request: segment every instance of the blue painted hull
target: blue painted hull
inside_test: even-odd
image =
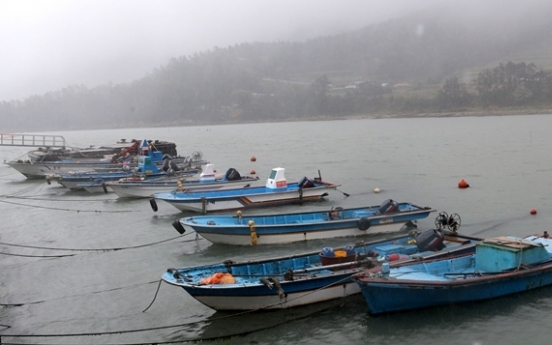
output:
[[[354,247],[346,248],[348,256],[342,257],[325,256],[328,248],[321,251],[300,254],[270,259],[245,262],[232,262],[178,269],[169,269],[162,275],[162,279],[169,284],[181,287],[200,302],[216,310],[244,310],[289,308],[348,296],[360,292],[357,284],[350,277],[368,267],[373,267],[393,258],[393,254],[401,256],[394,261],[387,261],[396,266],[413,260],[415,254],[419,261],[426,257],[474,252],[476,238],[449,234],[446,238],[446,246],[442,251],[420,250],[415,243],[416,236],[404,235],[370,242]],[[219,272],[229,272],[236,279],[234,284],[211,284],[201,283],[202,279]],[[270,278],[276,278],[278,282],[272,281],[272,285],[263,283],[263,279],[270,282]]]
[[[408,265],[398,268],[391,269],[390,273],[384,275],[380,269],[360,273],[352,278],[357,282],[366,301],[370,313],[377,314],[424,308],[457,303],[480,301],[513,294],[545,286],[552,285],[552,261],[548,252],[547,259],[530,265],[519,265],[513,269],[509,269],[498,272],[485,272],[476,268],[477,260],[493,260],[489,257],[478,257],[479,253],[454,258],[438,259],[420,264]],[[498,260],[504,262],[504,257]]]
[[[154,193],[152,203],[156,200],[162,200],[170,204],[181,211],[190,211],[202,213],[217,211],[246,208],[276,206],[294,204],[301,204],[305,202],[316,201],[328,195],[328,191],[336,189],[337,185],[325,183],[314,183],[314,187],[304,188],[300,188],[298,183],[291,183],[283,188],[268,188],[264,186],[256,187],[241,188],[212,191],[184,192],[175,191],[167,193]]]
[[[195,231],[203,237],[214,243],[238,245],[250,245],[252,227],[250,221],[254,223],[253,228],[258,238],[256,244],[265,244],[288,243],[308,240],[341,237],[350,237],[374,234],[397,232],[408,222],[415,229],[414,221],[427,218],[434,209],[419,206],[409,203],[398,203],[398,208],[392,213],[380,213],[380,206],[374,206],[335,210],[280,214],[229,216],[202,216],[186,217],[179,220],[185,231]]]

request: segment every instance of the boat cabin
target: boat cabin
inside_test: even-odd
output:
[[[216,177],[215,169],[215,165],[211,163],[207,163],[209,164],[205,164],[200,175],[200,180],[203,181],[215,181]]]
[[[273,169],[272,170],[267,180],[265,187],[270,189],[287,188],[287,180],[286,180],[284,172],[285,172],[285,168],[278,167]]]

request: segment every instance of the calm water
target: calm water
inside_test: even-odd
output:
[[[162,283],[156,296],[161,274],[168,268],[213,263],[227,259],[242,260],[280,255],[353,242],[350,238],[267,247],[233,247],[213,245],[192,234],[179,235],[170,224],[184,215],[168,204],[159,203],[159,212],[153,213],[147,200],[117,200],[114,194],[91,195],[84,192],[70,192],[42,181],[29,181],[5,164],[0,169],[1,198],[0,253],[0,334],[56,335],[83,334],[75,337],[1,337],[2,343],[51,344],[130,344],[174,342],[239,334],[244,334],[218,341],[227,344],[324,344],[348,342],[358,344],[549,344],[552,326],[552,287],[482,303],[452,306],[374,317],[368,314],[361,298],[355,297],[331,303],[279,312],[235,315],[213,311],[191,298],[181,289]],[[301,206],[302,210],[379,204],[387,198],[430,206],[449,213],[458,213],[462,219],[461,232],[480,236],[527,235],[549,230],[552,223],[552,162],[549,151],[552,146],[552,116],[528,116],[361,120],[173,128],[129,129],[48,133],[63,135],[71,145],[107,144],[123,138],[173,140],[180,154],[187,156],[198,150],[222,172],[233,166],[245,176],[254,170],[263,181],[273,167],[284,166],[289,181],[321,174],[324,179],[342,183],[326,202]],[[28,149],[0,147],[0,157],[5,160],[19,159]],[[418,223],[421,229],[433,227],[436,214]],[[456,188],[462,178],[471,185],[468,189]],[[299,210],[295,207],[283,207],[284,211]],[[532,208],[537,209],[538,215],[529,215]]]

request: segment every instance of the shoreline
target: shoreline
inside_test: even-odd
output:
[[[435,112],[431,113],[403,114],[405,113],[385,114],[376,114],[354,115],[343,117],[347,119],[381,119],[404,118],[438,118],[461,117],[472,117],[495,116],[508,116],[531,115],[548,115],[552,114],[552,109],[521,109],[487,110],[469,111],[447,112],[443,112],[439,113]]]
[[[231,121],[215,124],[209,123],[182,121],[177,121],[169,123],[143,124],[136,126],[131,126],[127,128],[153,128],[178,126],[176,127],[226,125],[253,124],[288,122],[315,121],[361,120],[362,119],[403,119],[426,118],[476,117],[499,116],[547,115],[552,115],[552,109],[534,109],[504,109],[500,110],[496,109],[488,110],[467,111],[445,112],[419,113],[387,113],[365,114],[334,116],[315,116],[304,118],[292,118],[272,120],[244,121],[245,122]],[[40,131],[26,130],[27,133],[44,132],[67,131],[96,130],[105,130],[121,128],[117,126],[111,127],[105,127],[99,126],[94,128],[73,128],[57,129],[51,128]],[[16,131],[10,131],[15,133]]]

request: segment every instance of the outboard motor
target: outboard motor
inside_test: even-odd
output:
[[[241,176],[237,170],[233,168],[229,168],[226,173],[225,178],[226,176],[226,180],[231,181],[240,180],[241,178]]]
[[[164,159],[163,162],[162,169],[165,173],[166,172],[169,170],[169,164],[170,160],[168,159]]]
[[[385,214],[392,213],[398,211],[398,203],[395,201],[391,199],[387,199],[389,200],[385,200],[381,205],[379,209],[379,214]]]
[[[313,187],[316,185],[313,183],[314,182],[310,180],[306,177],[302,177],[304,178],[298,183],[299,188],[308,188]]]
[[[169,164],[171,169],[175,172],[180,170],[180,169],[176,163],[172,160],[170,160]]]
[[[417,247],[420,252],[427,251],[436,251],[445,248],[444,241],[444,237],[443,233],[435,229],[430,229],[423,232],[417,236],[416,241]]]

